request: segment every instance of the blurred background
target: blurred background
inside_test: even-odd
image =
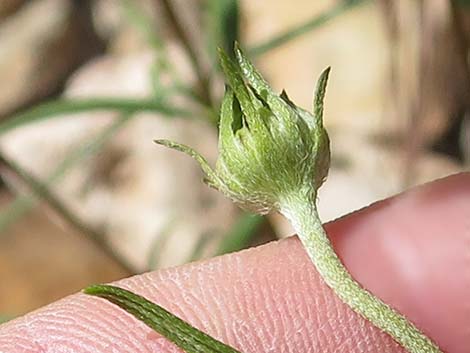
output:
[[[182,154],[155,146],[153,139],[167,138],[191,145],[214,162],[217,155],[217,115],[224,84],[215,56],[218,45],[230,51],[236,39],[277,91],[285,89],[296,104],[311,110],[314,86],[319,73],[327,66],[333,66],[326,99],[325,121],[332,141],[332,166],[329,179],[320,192],[320,213],[325,222],[417,184],[468,169],[470,161],[470,72],[469,67],[470,1],[434,0],[317,1],[305,0],[1,0],[0,13],[0,321],[9,319],[77,291],[89,284],[108,281],[162,267],[173,266],[249,247],[292,234],[291,228],[278,216],[259,217],[240,212],[230,201],[201,183],[202,175],[196,163]]]

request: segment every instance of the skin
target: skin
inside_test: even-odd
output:
[[[320,279],[297,238],[293,237],[242,252],[180,267],[145,274],[120,281],[118,285],[134,291],[158,303],[197,327],[244,352],[405,352],[395,342],[345,306]],[[417,188],[354,213],[327,225],[327,230],[340,257],[355,278],[370,291],[402,312],[448,353],[467,353],[470,346],[470,188],[470,173],[462,173]],[[75,294],[0,327],[0,353],[91,352],[131,352],[135,353],[180,352],[173,345],[121,310],[101,299]]]

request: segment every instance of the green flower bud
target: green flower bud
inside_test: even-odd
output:
[[[330,161],[329,140],[322,121],[324,96],[329,72],[329,67],[322,74],[318,82],[314,100],[313,114],[297,106],[289,99],[284,91],[279,95],[275,94],[260,74],[248,60],[240,49],[236,46],[237,63],[233,62],[222,50],[219,51],[221,65],[228,81],[228,86],[222,102],[219,131],[219,157],[214,171],[203,157],[189,147],[165,140],[160,140],[156,142],[187,153],[198,161],[206,175],[205,181],[244,207],[264,214],[274,210],[279,210],[284,201],[291,195],[304,195],[313,201],[317,190],[326,178]]]

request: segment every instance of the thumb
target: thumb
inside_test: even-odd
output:
[[[322,281],[296,237],[207,261],[137,276],[122,281],[117,284],[132,290],[156,302],[200,329],[244,352],[404,352],[395,342],[345,306]],[[449,353],[466,353],[470,344],[470,309],[468,297],[470,287],[470,174],[460,174],[426,185],[353,214],[328,225],[327,229],[340,256],[355,278],[372,292],[399,310]],[[100,299],[78,294],[69,297],[0,327],[0,353],[77,352],[180,352],[173,345],[120,309]]]

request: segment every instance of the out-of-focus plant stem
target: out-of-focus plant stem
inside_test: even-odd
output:
[[[24,112],[12,117],[0,124],[0,135],[12,129],[35,121],[62,115],[63,114],[74,114],[83,112],[111,110],[126,113],[134,113],[144,111],[158,112],[165,116],[180,117],[187,117],[194,116],[192,112],[179,108],[175,108],[153,99],[112,98],[92,98],[88,99],[59,99],[44,103],[34,107]]]
[[[90,227],[81,220],[63,203],[54,194],[47,185],[25,170],[12,160],[0,153],[0,164],[4,166],[18,177],[22,181],[30,187],[32,192],[39,198],[43,199],[50,206],[67,222],[74,228],[84,235],[96,245],[113,260],[129,273],[129,275],[136,273],[136,270],[122,257],[117,254],[109,245],[105,239],[104,235],[100,233],[96,230]]]
[[[215,255],[220,255],[237,251],[244,249],[248,246],[253,237],[264,223],[266,219],[262,216],[253,214],[245,213],[240,215],[236,223],[232,227],[231,229],[223,238]]]
[[[201,96],[201,98],[207,106],[212,106],[212,101],[210,91],[210,84],[208,75],[205,71],[200,59],[187,34],[182,23],[175,10],[170,0],[157,0],[163,8],[171,26],[174,32],[187,54],[193,67],[193,69],[197,77]]]
[[[312,30],[320,27],[330,20],[343,13],[355,7],[360,4],[364,3],[369,0],[354,0],[350,1],[340,1],[338,5],[335,6],[331,9],[293,28],[270,39],[265,42],[248,49],[247,51],[248,55],[253,57],[261,55],[288,42],[293,39],[307,33]]]

